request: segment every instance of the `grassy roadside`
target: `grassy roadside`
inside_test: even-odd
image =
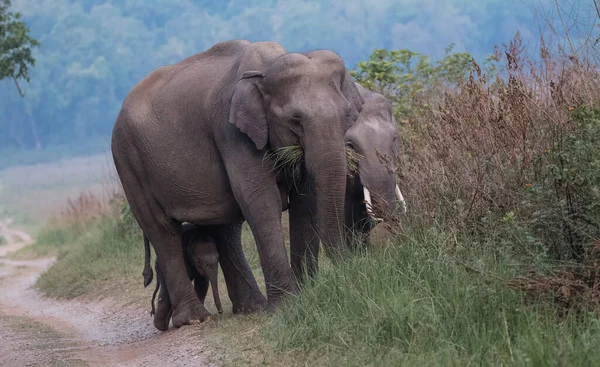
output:
[[[106,216],[101,218],[87,229],[79,233],[67,230],[43,231],[39,238],[44,240],[31,249],[41,254],[47,251],[55,252],[58,256],[58,262],[40,277],[36,285],[44,293],[58,297],[68,299],[80,296],[85,294],[94,296],[112,284],[117,286],[115,291],[121,293],[124,285],[129,285],[136,280],[140,282],[141,267],[143,266],[142,236],[123,223]],[[60,243],[67,243],[67,247],[61,247]]]
[[[545,365],[554,360],[571,365],[586,365],[600,358],[600,353],[595,346],[600,336],[600,321],[590,313],[571,314],[561,318],[554,313],[558,308],[551,298],[541,293],[535,300],[528,300],[521,291],[507,287],[505,281],[520,275],[526,267],[509,251],[495,250],[483,244],[463,243],[452,249],[448,245],[449,235],[435,229],[425,230],[405,231],[391,247],[370,252],[353,254],[348,260],[336,266],[324,261],[314,284],[309,284],[300,296],[273,315],[234,316],[227,311],[230,305],[224,297],[226,313],[201,328],[203,344],[213,349],[220,361],[229,365],[303,365],[307,363],[330,366],[475,364],[480,365]],[[142,241],[139,231],[130,218],[112,214],[99,217],[82,232],[46,229],[38,235],[37,251],[58,251],[58,262],[41,276],[36,285],[45,294],[67,299],[78,297],[110,297],[130,303],[147,304],[152,290],[143,288],[141,278],[143,263]],[[243,234],[245,251],[259,281],[262,277],[250,232],[246,229]],[[224,296],[226,290],[221,274],[220,286]],[[207,307],[215,309],[209,296]]]
[[[46,226],[38,230],[36,234],[36,241],[30,245],[8,255],[9,258],[16,260],[27,260],[42,257],[53,256],[57,256],[61,249],[65,248],[76,242],[79,236],[72,228],[50,228]]]

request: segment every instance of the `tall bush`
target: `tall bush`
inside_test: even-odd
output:
[[[482,66],[467,53],[452,53],[449,47],[443,59],[433,63],[425,56],[406,50],[376,50],[368,61],[359,64],[352,74],[364,87],[384,93],[393,103],[401,137],[401,149],[398,157],[400,186],[406,194],[413,217],[419,217],[419,225],[440,224],[456,235],[476,235],[481,241],[494,244],[511,242],[514,249],[526,254],[547,255],[554,259],[582,259],[586,247],[599,239],[598,192],[598,109],[600,98],[600,71],[593,58],[575,57],[563,51],[551,52],[543,43],[537,58],[527,55],[518,32],[509,44],[495,50]]]

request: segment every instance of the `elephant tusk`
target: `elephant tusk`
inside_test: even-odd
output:
[[[403,213],[406,213],[407,209],[406,203],[404,198],[400,190],[398,185],[397,184],[395,189],[396,197],[401,204]]]
[[[369,190],[365,187],[363,185],[363,192],[366,206],[367,210],[367,213],[372,216],[373,215],[372,210],[372,203],[370,194]]]
[[[368,189],[364,186],[363,187],[363,191],[365,202],[367,213],[370,218],[378,222],[382,222],[384,220],[383,219],[375,217],[372,210],[372,202],[370,193]]]

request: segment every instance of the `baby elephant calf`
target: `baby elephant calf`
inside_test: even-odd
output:
[[[202,304],[204,304],[210,282],[213,294],[215,304],[219,313],[223,313],[218,290],[218,261],[219,257],[216,244],[213,238],[205,233],[202,227],[196,226],[192,224],[186,223],[182,227],[182,245],[185,265],[189,279],[194,281],[194,288],[197,295]],[[151,304],[152,308],[151,315],[155,315],[154,320],[155,326],[161,331],[167,330],[172,311],[172,307],[165,287],[160,284],[165,282],[158,265],[158,259],[155,260],[155,268],[157,276],[157,283],[152,297]],[[145,268],[143,273],[144,277],[144,285],[146,286],[151,282],[152,278],[150,264],[150,251],[148,238],[144,237],[144,242],[146,254]],[[160,292],[156,311],[155,312],[154,301],[159,288]]]

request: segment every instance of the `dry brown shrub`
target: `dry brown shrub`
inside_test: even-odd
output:
[[[89,225],[94,221],[104,216],[119,216],[124,203],[126,202],[122,187],[115,174],[116,172],[112,163],[108,161],[100,180],[102,187],[101,193],[97,194],[89,190],[80,192],[78,196],[74,198],[68,197],[65,208],[49,220],[49,225],[57,227],[67,227],[79,233],[84,232]]]
[[[503,281],[503,286],[524,292],[527,300],[532,301],[544,296],[550,296],[557,307],[558,315],[565,315],[571,311],[598,311],[600,304],[600,240],[587,252],[583,263],[571,264],[564,264],[553,268],[551,274],[544,274],[535,269],[530,270],[528,274]]]
[[[402,131],[400,177],[412,215],[417,215],[428,221],[442,221],[454,229],[478,230],[482,218],[503,214],[518,207],[524,198],[524,188],[536,178],[535,158],[558,141],[557,137],[568,130],[568,113],[573,107],[593,104],[600,100],[600,72],[597,64],[583,56],[575,58],[562,51],[552,56],[543,42],[538,62],[524,53],[519,33],[504,49],[505,73],[490,82],[473,59],[473,71],[466,82],[453,88],[446,88],[441,99],[437,92],[427,98],[428,102],[442,100],[439,104],[417,117],[408,119],[398,118],[405,123],[399,127]]]

